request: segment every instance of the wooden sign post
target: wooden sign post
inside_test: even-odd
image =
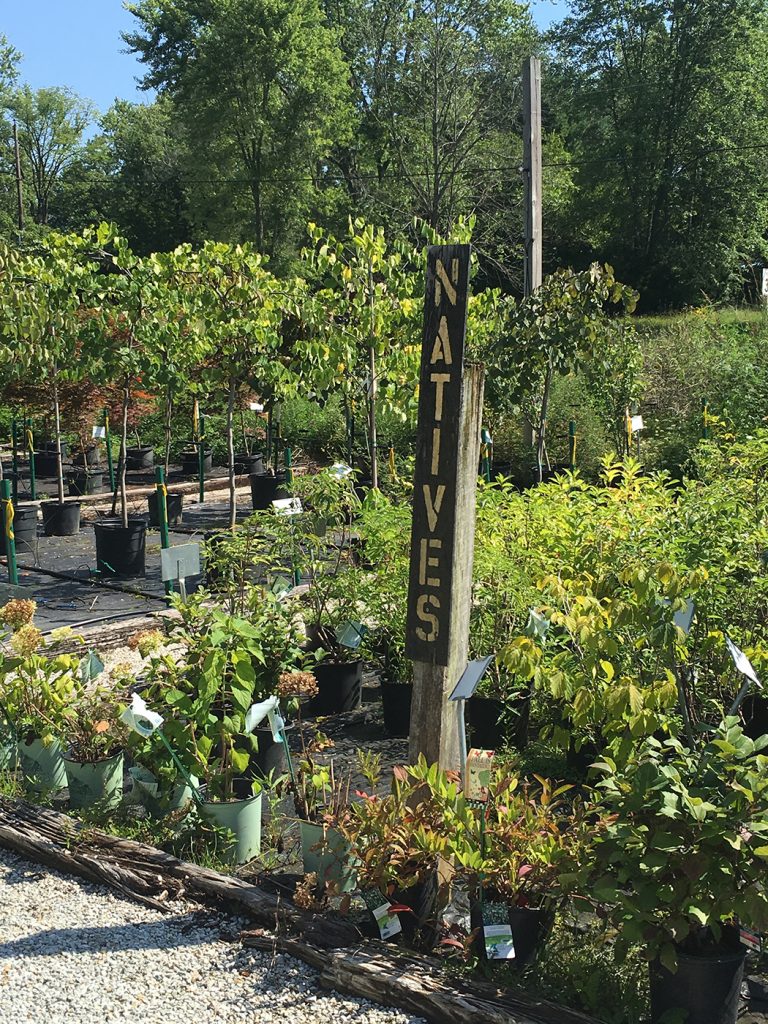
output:
[[[447,700],[467,664],[469,621],[474,543],[475,499],[479,457],[484,371],[481,365],[464,366],[464,355],[471,246],[467,245],[431,246],[428,256],[424,330],[420,382],[406,645],[406,653],[414,663],[414,687],[411,712],[410,761],[423,753],[429,762],[453,769],[460,768],[456,707]]]

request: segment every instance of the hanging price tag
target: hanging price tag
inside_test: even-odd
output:
[[[483,904],[483,933],[486,958],[494,960],[510,960],[515,958],[515,950],[511,927],[509,923],[509,911],[505,904],[491,903]]]
[[[92,439],[106,439],[106,428],[103,426],[92,426]]]
[[[758,952],[762,952],[762,938],[761,934],[743,926],[740,927],[740,938],[741,944],[745,946],[749,949]]]
[[[249,409],[254,412],[260,413],[264,411],[264,407],[262,403],[255,402],[251,402],[249,405]]]
[[[468,753],[464,778],[464,794],[467,799],[485,803],[488,799],[488,791],[495,752],[473,748]]]
[[[633,433],[640,431],[644,429],[644,424],[642,415],[636,415],[631,417],[631,429]]]
[[[398,915],[390,912],[391,903],[387,902],[373,909],[372,913],[377,923],[381,938],[385,940],[401,932],[402,928]]]

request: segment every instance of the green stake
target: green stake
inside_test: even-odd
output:
[[[29,457],[30,489],[30,496],[32,501],[35,501],[37,496],[36,487],[36,471],[35,462],[34,439],[32,428],[32,419],[26,419],[26,439]]]
[[[576,421],[572,418],[569,422],[569,455],[570,471],[574,473],[576,466],[576,444],[577,440],[576,433]]]
[[[115,488],[115,475],[113,457],[111,445],[111,437],[108,413],[105,411],[104,417],[105,437],[106,453],[110,485],[110,489],[114,494]]]
[[[18,424],[15,415],[12,420],[12,445],[13,449],[12,464],[13,480],[12,484],[13,492],[13,500],[15,504],[18,500],[18,477],[19,473],[18,446]]]
[[[284,462],[286,474],[286,483],[292,494],[293,477],[292,460],[292,448],[286,447],[284,451]],[[301,582],[301,574],[299,570],[294,567],[293,572],[293,576],[294,586],[299,586]],[[293,517],[291,517],[292,533],[293,531]]]
[[[272,429],[273,413],[270,405],[267,416],[266,443],[266,464],[268,467],[271,463],[272,455],[272,438],[273,431]]]
[[[16,556],[15,537],[13,528],[14,508],[11,498],[11,484],[9,480],[5,479],[0,482],[0,500],[3,506],[3,523],[5,531],[6,549],[9,582],[13,585],[19,584]]]
[[[205,418],[201,413],[199,417],[198,450],[199,491],[199,502],[203,503],[205,499],[205,468],[204,470],[205,454],[204,450],[205,444]]]
[[[156,467],[156,487],[159,525],[161,541],[161,548],[166,549],[170,548],[169,528],[167,510],[167,489],[165,481],[164,467]],[[165,591],[167,595],[172,595],[174,591],[173,581],[169,580],[165,582]]]

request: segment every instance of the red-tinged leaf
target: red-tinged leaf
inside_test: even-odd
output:
[[[518,871],[518,878],[523,878],[529,874],[534,870],[532,865],[526,864],[520,867]]]
[[[462,950],[462,953],[465,949],[464,944],[454,939],[446,938],[441,940],[439,944],[443,946],[451,946],[458,949]]]
[[[412,908],[401,904],[390,904],[389,911],[391,913],[412,913],[414,912]]]

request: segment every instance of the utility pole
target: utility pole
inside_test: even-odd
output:
[[[532,57],[524,60],[522,73],[523,87],[523,164],[522,169],[524,193],[524,239],[525,245],[524,268],[524,295],[529,296],[539,288],[542,282],[542,160],[541,105],[541,64],[538,58]]]
[[[522,169],[524,200],[524,245],[523,290],[524,297],[531,296],[542,284],[542,170],[541,99],[541,63],[539,58],[531,57],[524,60],[522,70],[523,98],[523,162]],[[536,439],[537,451],[538,480],[541,482],[544,441],[543,436]],[[524,425],[524,443],[533,448],[534,440],[533,424],[526,419]]]
[[[21,161],[17,124],[14,121],[13,131],[15,158],[17,197],[18,230],[21,236],[24,230],[23,182],[22,176]]]

